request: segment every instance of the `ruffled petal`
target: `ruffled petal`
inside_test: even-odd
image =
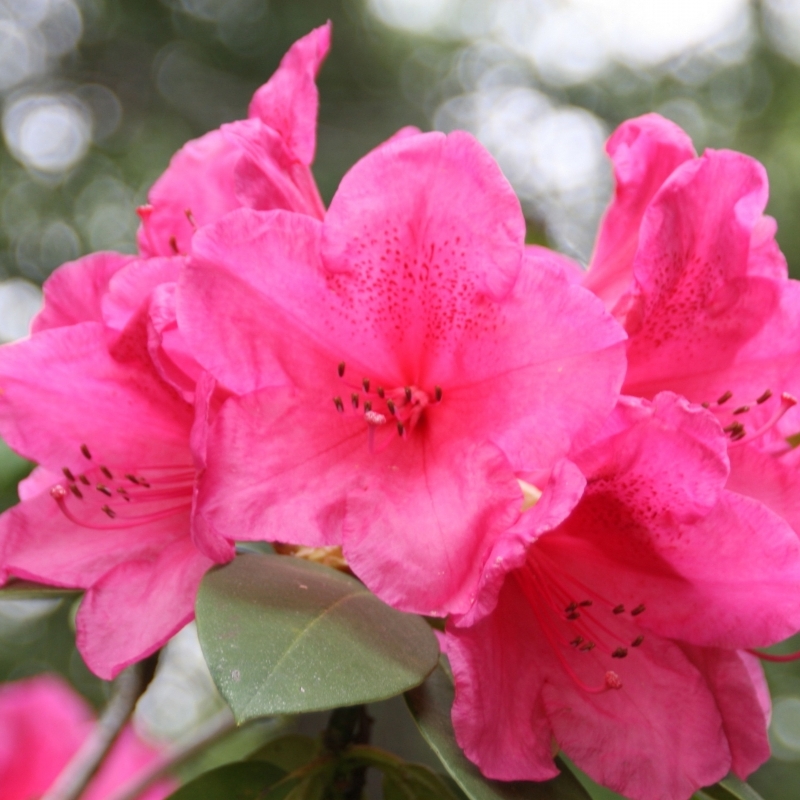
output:
[[[129,560],[112,569],[88,590],[82,601],[76,620],[77,645],[88,667],[100,677],[109,681],[127,666],[153,653],[194,617],[194,604],[200,580],[214,562],[198,552],[186,537],[179,539],[147,560]]]
[[[319,101],[316,76],[330,48],[331,34],[331,25],[329,21],[295,42],[283,58],[278,69],[266,84],[256,91],[250,104],[248,115],[252,118],[257,118],[273,129],[283,138],[294,157],[307,166],[313,162],[316,144],[316,125]]]
[[[609,309],[613,309],[620,297],[630,289],[633,277],[632,266],[639,239],[639,230],[643,215],[655,193],[678,166],[695,156],[691,140],[678,126],[656,114],[649,114],[624,122],[607,141],[606,150],[613,163],[616,187],[614,197],[602,220],[590,267],[583,284],[603,299]]]
[[[76,261],[67,263],[58,268],[43,284],[44,308],[34,319],[31,326],[32,334],[46,330],[90,321],[103,322],[102,301],[115,274],[133,261],[135,257],[112,252],[102,252],[89,255]]]

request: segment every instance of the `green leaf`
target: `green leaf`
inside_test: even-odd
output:
[[[427,767],[415,764],[405,764],[392,769],[384,769],[383,792],[384,800],[457,800],[443,780]]]
[[[320,747],[318,741],[308,736],[297,734],[289,734],[269,742],[250,756],[250,760],[259,760],[271,763],[288,773],[293,772],[311,761],[318,755]]]
[[[220,767],[204,774],[182,787],[170,796],[167,800],[266,800],[271,787],[285,777],[285,772],[273,765],[265,762],[241,762]]]
[[[750,786],[733,775],[729,775],[714,786],[706,787],[701,792],[714,800],[763,800],[761,796]]]
[[[482,776],[478,768],[467,759],[457,744],[450,716],[454,695],[453,683],[441,666],[421,686],[406,693],[406,702],[422,734],[454,779],[471,800],[590,800],[589,796],[574,776],[563,765],[561,774],[553,780],[541,783],[520,781],[508,782],[490,780]]]
[[[285,556],[247,554],[207,574],[200,587],[196,608],[199,638],[212,676],[239,723],[262,716],[316,711],[386,699],[418,685],[435,666],[439,649],[434,634],[422,618],[391,609],[354,579],[328,567]]]

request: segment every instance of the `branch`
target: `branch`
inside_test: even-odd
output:
[[[158,658],[157,654],[127,668],[115,679],[110,699],[91,733],[41,800],[78,800],[100,767],[131,716],[138,700],[152,680]]]

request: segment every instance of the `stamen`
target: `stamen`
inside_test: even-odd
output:
[[[575,639],[570,642],[570,645],[574,647],[578,647],[580,645],[584,642],[584,640],[582,636],[577,636]]]
[[[90,481],[85,475],[81,474],[82,475],[78,476],[78,480],[82,483],[87,486],[89,486],[91,482]]]
[[[758,438],[775,426],[780,419],[792,408],[799,402],[795,397],[788,393],[784,392],[781,396],[780,404],[771,418],[755,431],[745,435],[743,425],[741,435],[737,432],[732,434],[732,439],[738,444],[743,444],[748,443]]]
[[[644,604],[640,604],[630,612],[632,616],[637,616],[644,612],[645,610],[645,606]]]
[[[86,444],[82,444],[80,447],[81,452],[84,456],[86,459],[91,460],[92,458],[90,451]]]
[[[701,406],[706,409],[708,409],[710,406],[710,402],[706,402],[708,401],[701,403]]]
[[[749,405],[744,405],[735,409],[732,413],[734,415],[739,415],[747,412],[751,409]]]
[[[62,470],[62,471],[65,476],[69,481],[74,482],[76,480],[72,472],[66,467],[65,466]]]
[[[404,393],[406,402],[411,402],[412,396],[412,391],[410,387],[406,386],[405,388],[404,386]]]
[[[344,411],[344,405],[341,397],[333,397],[333,401],[338,412],[343,413]],[[126,476],[132,479],[131,476]],[[136,482],[138,481],[133,481]]]
[[[372,409],[372,403],[369,401],[365,401],[364,406],[365,415],[371,411]]]
[[[403,437],[405,433],[405,429],[402,423],[398,421],[397,426],[397,430],[400,437]]]
[[[576,620],[580,618],[580,613],[576,611],[571,611],[573,612],[568,613],[566,617],[569,620]]]
[[[345,362],[340,362],[337,367],[337,371],[340,378],[344,376],[345,372],[346,365]]]
[[[351,396],[351,403],[354,409],[358,409],[359,405],[359,395],[356,393],[352,393]]]
[[[721,396],[717,400],[717,405],[722,405],[732,398],[733,394],[732,391],[728,390]]]
[[[382,399],[385,397],[385,393],[384,388],[379,386],[376,390],[377,395]]]
[[[97,491],[109,497],[112,497],[112,492],[105,485],[101,484],[97,484],[96,487]]]
[[[169,239],[169,244],[172,250],[175,255],[179,255],[179,251],[176,238],[173,234]]]
[[[69,488],[73,495],[79,499],[83,499],[83,495],[79,489],[76,485],[72,484]]]
[[[618,647],[612,654],[612,658],[616,658],[620,659],[626,657],[628,653],[627,649],[622,647]]]
[[[767,389],[756,401],[759,406],[771,398],[773,393],[770,389]]]
[[[387,407],[389,411],[392,416],[396,416],[396,407],[394,403],[390,398],[388,401],[387,399]]]
[[[765,661],[776,663],[787,663],[800,660],[800,651],[794,653],[783,655],[776,655],[765,653],[752,649],[748,649],[747,652]]]
[[[107,505],[102,505],[101,510],[108,516],[113,519],[117,516],[115,511],[111,507]]]
[[[636,637],[631,644],[632,647],[638,647],[642,644],[644,640],[644,635],[640,635]]]
[[[113,480],[113,476],[110,470],[105,466],[100,466],[101,471],[109,480]]]
[[[194,230],[197,230],[197,225],[194,217],[192,212],[190,208],[186,208],[184,212],[187,219]]]
[[[370,387],[370,381],[367,377],[362,380],[362,386],[365,393],[369,393]]]
[[[435,386],[435,398],[436,402],[441,402],[442,398],[442,389],[439,385]]]
[[[620,604],[613,609],[613,614],[618,615],[624,613],[625,610],[624,605]]]

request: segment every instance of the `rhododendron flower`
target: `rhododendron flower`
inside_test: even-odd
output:
[[[563,275],[560,261],[542,249],[524,250],[525,225],[517,198],[489,155],[470,135],[403,134],[370,153],[345,176],[323,223],[298,213],[239,210],[195,234],[189,266],[179,292],[178,321],[199,363],[238,396],[225,403],[209,436],[207,469],[199,497],[199,512],[214,528],[241,539],[272,539],[314,546],[341,544],[352,569],[381,597],[403,609],[437,614],[466,609],[490,541],[516,519],[522,498],[515,476],[552,467],[577,434],[597,428],[614,404],[624,368],[622,331],[597,300]]]
[[[0,800],[29,800],[43,795],[51,786],[88,736],[94,724],[93,715],[87,703],[60,679],[48,674],[0,686]],[[158,757],[157,751],[139,739],[129,725],[124,730],[97,774],[81,797],[85,800],[104,800],[120,789]],[[139,796],[141,800],[159,800],[175,789],[172,780],[162,780]]]
[[[552,741],[595,780],[635,800],[686,800],[699,787],[715,783],[731,770],[743,778],[768,758],[768,693],[757,660],[740,650],[769,645],[795,632],[800,624],[800,541],[788,525],[760,503],[724,489],[728,474],[725,436],[711,413],[671,393],[661,393],[651,402],[623,397],[598,440],[558,465],[538,504],[494,544],[475,604],[467,614],[449,620],[445,640],[457,685],[453,716],[458,742],[490,778],[545,780],[555,775]]]
[[[788,518],[800,534],[800,521],[796,488],[800,474],[783,459],[791,449],[785,438],[800,429],[775,426],[800,393],[800,283],[788,279],[786,263],[775,241],[775,221],[762,214],[769,194],[765,169],[753,159],[735,152],[709,150],[697,159],[689,139],[675,124],[653,114],[624,123],[609,140],[607,149],[614,162],[617,190],[602,224],[592,262],[583,284],[597,293],[627,329],[629,367],[622,392],[647,398],[667,388],[713,410],[730,439],[731,488],[762,499]]]
[[[230,211],[243,206],[261,209],[283,208],[322,218],[324,210],[310,167],[315,155],[318,96],[315,77],[329,49],[331,27],[329,22],[297,41],[285,55],[277,71],[254,95],[250,104],[248,119],[224,126],[188,143],[175,154],[169,166],[148,193],[148,205],[139,210],[142,223],[138,235],[139,250],[146,256],[170,256],[188,252],[191,238],[196,228],[214,221]]]
[[[194,600],[201,577],[212,564],[233,558],[233,545],[193,518],[192,505],[197,471],[202,468],[204,432],[213,385],[202,376],[196,387],[190,374],[180,374],[181,354],[163,323],[169,315],[177,259],[151,259],[144,262],[113,254],[98,254],[61,267],[45,284],[45,308],[34,322],[32,338],[0,348],[0,434],[13,449],[40,465],[20,487],[21,503],[0,517],[0,579],[11,575],[49,584],[87,589],[77,616],[77,644],[90,669],[106,679],[155,650],[193,617]]]

